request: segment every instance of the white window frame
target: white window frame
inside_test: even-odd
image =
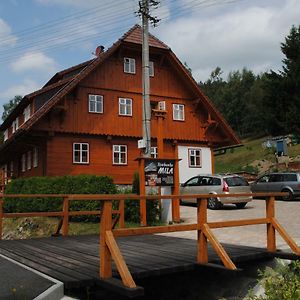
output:
[[[188,151],[188,163],[190,168],[201,168],[202,166],[202,153],[201,149],[193,148],[189,148]],[[194,158],[193,161],[195,162],[192,162],[192,158]],[[198,164],[197,159],[197,157],[199,162]]]
[[[151,147],[150,152],[151,158],[158,158],[158,148],[156,147]]]
[[[32,166],[32,151],[28,151],[27,154],[27,170],[30,170]]]
[[[10,163],[10,177],[13,177],[14,169],[14,163],[12,160]]]
[[[124,73],[135,74],[136,72],[136,65],[135,60],[134,58],[124,57]]]
[[[112,155],[113,165],[127,165],[127,145],[113,145],[112,151]],[[122,154],[125,154],[125,162],[122,162]],[[115,154],[118,154],[118,156],[115,160]]]
[[[21,159],[21,171],[24,172],[26,171],[26,153],[23,153]]]
[[[19,126],[19,118],[17,117],[12,123],[12,133],[14,133],[18,130]]]
[[[89,143],[74,142],[73,145],[73,164],[89,164]],[[78,151],[79,151],[79,161],[75,161],[75,152]],[[87,154],[87,161],[83,161],[83,152],[86,152]],[[80,145],[79,150],[77,149],[75,149],[75,145]],[[83,145],[87,146],[87,149],[85,150],[83,150]]]
[[[36,147],[34,147],[33,152],[33,166],[34,168],[38,167],[38,148]]]
[[[23,113],[24,117],[24,123],[28,121],[30,119],[31,115],[31,106],[30,104],[24,109]]]
[[[154,77],[154,73],[155,75],[154,70],[154,62],[153,61],[149,61],[149,75],[150,77]]]
[[[119,115],[122,116],[132,116],[132,101],[133,103],[132,99],[128,98],[119,98]],[[125,108],[124,109],[124,113],[121,112],[121,107]]]
[[[8,138],[8,130],[7,128],[4,132],[4,143]]]
[[[178,121],[183,121],[185,120],[184,105],[185,104],[173,104],[173,120]]]
[[[97,113],[102,114],[103,112],[103,97],[102,95],[94,94],[89,94],[88,97],[89,95],[88,107],[89,113]],[[93,103],[94,109],[95,110],[91,110],[91,103]],[[100,106],[98,111],[97,107],[99,106],[97,106],[98,102]]]

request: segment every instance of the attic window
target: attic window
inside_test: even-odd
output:
[[[126,58],[125,56],[124,61],[124,72],[127,73],[134,74],[136,73],[135,66],[135,59],[133,58]]]
[[[14,122],[13,120],[12,127],[12,133],[16,133],[15,132],[19,127],[19,121],[18,116]]]
[[[154,62],[153,61],[149,61],[149,75],[150,77],[154,77]]]
[[[24,109],[23,113],[24,117],[24,122],[28,121],[30,119],[31,115],[31,109],[30,104]]]
[[[4,132],[4,140],[5,142],[8,138],[8,130],[7,128]]]
[[[94,95],[90,94],[89,97],[89,112],[92,113],[103,113],[103,96],[99,95]]]
[[[183,121],[185,120],[184,111],[184,105],[182,104],[173,104],[173,120],[179,121]]]

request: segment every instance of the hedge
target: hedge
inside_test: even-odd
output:
[[[67,175],[69,176],[45,177],[20,178],[12,180],[6,187],[5,194],[116,194],[118,191],[111,178],[107,176],[85,175],[79,175],[75,176]],[[4,211],[8,213],[11,212],[37,212],[62,211],[63,198],[37,198],[33,199],[21,198],[6,198],[4,204]],[[125,220],[129,222],[139,223],[139,201],[133,200],[125,200]],[[97,210],[101,207],[99,201],[70,201],[70,210]],[[157,201],[147,201],[147,219],[149,223],[155,222],[159,219],[160,211]],[[99,218],[92,216],[80,216],[76,217],[72,217],[72,221],[98,221]],[[139,193],[135,186],[138,186],[138,176],[135,175],[133,186],[133,191],[127,189],[127,193]],[[113,205],[116,210],[117,208],[116,201]]]
[[[13,180],[6,186],[5,194],[114,194],[118,192],[111,178],[106,176],[84,175],[69,176],[53,177],[41,177],[21,178]],[[24,212],[61,211],[63,199],[61,198],[37,198],[33,199],[19,198],[6,198],[4,208],[5,212]],[[100,206],[98,201],[70,201],[70,210],[98,210]],[[75,220],[96,220],[94,216],[81,216],[71,219]]]

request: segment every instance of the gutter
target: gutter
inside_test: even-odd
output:
[[[228,149],[232,149],[241,147],[245,146],[242,144],[239,144],[235,145],[229,146],[217,148],[213,150],[214,154],[214,156],[218,156],[226,154]]]

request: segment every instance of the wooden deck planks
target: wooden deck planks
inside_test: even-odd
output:
[[[70,237],[55,237],[26,240],[6,240],[0,241],[0,253],[42,272],[65,283],[66,288],[85,286],[91,285],[99,279],[99,236],[72,236]],[[172,237],[160,235],[149,235],[145,236],[135,236],[118,238],[117,242],[127,265],[132,275],[136,279],[146,277],[155,276],[182,271],[192,270],[197,267],[197,241],[195,240]],[[270,257],[266,250],[261,248],[225,244],[223,245],[231,258],[234,262],[241,262],[260,259]],[[220,260],[209,244],[209,262],[214,263],[220,263]],[[119,277],[114,266],[113,264],[113,277]]]

